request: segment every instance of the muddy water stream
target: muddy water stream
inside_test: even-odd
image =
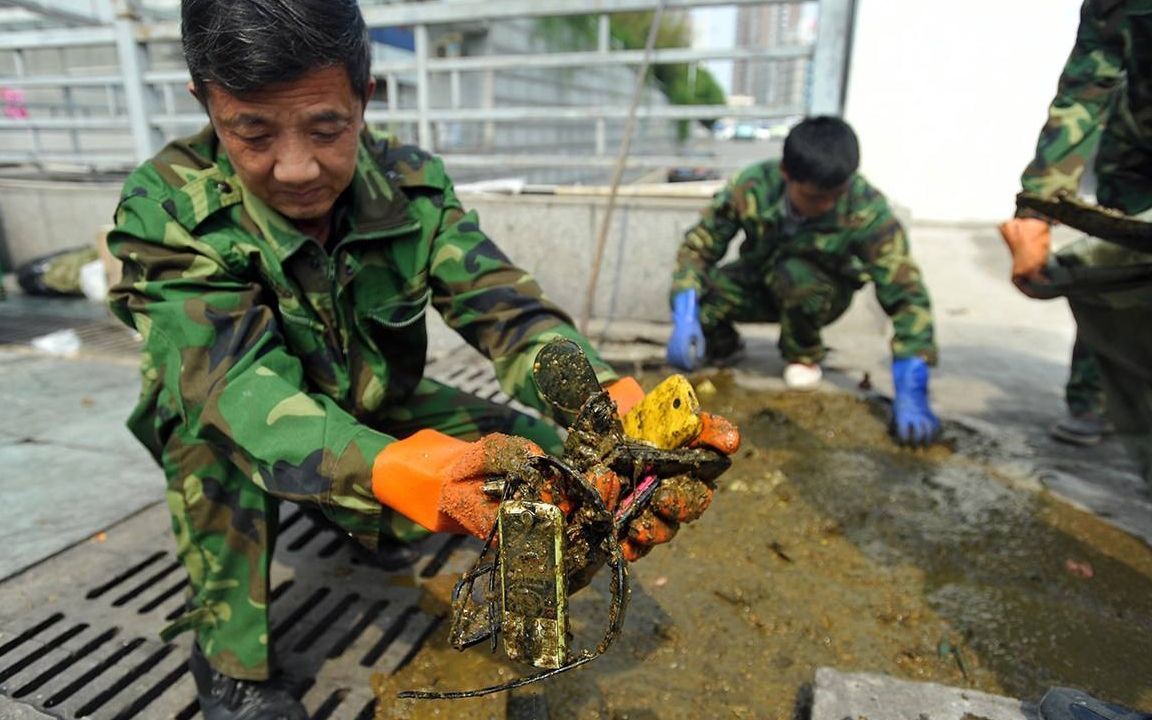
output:
[[[1152,710],[1152,549],[1127,534],[1031,488],[1016,487],[996,473],[997,440],[950,426],[947,445],[914,451],[897,448],[887,437],[882,405],[843,393],[750,392],[721,375],[708,378],[716,391],[701,398],[705,407],[738,421],[745,443],[720,485],[711,509],[670,543],[632,566],[632,598],[623,634],[607,654],[582,668],[512,695],[460,701],[393,701],[396,690],[414,688],[462,689],[506,681],[524,670],[478,647],[460,654],[447,646],[446,630],[439,631],[409,665],[392,677],[375,677],[383,718],[531,716],[532,693],[546,702],[550,719],[805,718],[816,667],[875,672],[1035,700],[1050,685],[1073,685],[1129,705]],[[570,600],[577,646],[587,647],[600,639],[608,600],[607,582],[602,577]]]

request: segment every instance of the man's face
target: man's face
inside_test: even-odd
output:
[[[847,192],[850,181],[831,189],[822,187],[810,182],[786,181],[786,192],[793,208],[804,218],[813,218],[826,214],[834,208],[841,197]]]
[[[344,67],[335,66],[311,72],[293,81],[246,94],[241,98],[207,83],[207,109],[215,131],[238,175],[249,190],[289,219],[300,222],[321,220],[327,217],[337,198],[349,185],[355,172],[359,134],[363,125],[363,104],[353,90]]]

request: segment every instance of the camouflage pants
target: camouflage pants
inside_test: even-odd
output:
[[[783,357],[790,362],[818,363],[827,353],[821,338],[821,330],[841,316],[849,307],[853,294],[860,287],[843,278],[837,278],[807,261],[799,258],[784,258],[768,270],[738,260],[717,268],[709,268],[701,301],[701,322],[706,338],[734,333],[732,322],[767,322],[780,324],[779,348]]]
[[[1117,122],[1111,125],[1100,145],[1095,164],[1095,171],[1098,177],[1096,192],[1098,201],[1102,206],[1119,209],[1127,214],[1136,215],[1145,212],[1152,203],[1152,151],[1130,138],[1129,123]],[[1074,414],[1085,412],[1103,413],[1105,409],[1105,393],[1101,367],[1090,347],[1082,338],[1085,333],[1099,340],[1097,328],[1081,328],[1078,323],[1077,336],[1072,355],[1069,376],[1065,389],[1065,399],[1069,411]],[[1100,323],[1105,305],[1096,305],[1080,303],[1081,312],[1086,322]],[[1097,311],[1088,311],[1084,307],[1094,307]]]
[[[257,486],[215,447],[203,441],[174,437],[165,448],[164,464],[169,480],[167,494],[179,557],[188,574],[191,588],[189,610],[161,633],[165,639],[190,628],[196,630],[199,645],[215,669],[235,678],[265,680],[270,674],[269,571],[276,538],[280,500]],[[553,425],[425,378],[407,403],[393,408],[377,429],[401,438],[428,427],[468,441],[496,431],[528,437],[550,452],[561,453],[563,444]],[[335,507],[328,497],[316,497],[302,505],[316,508],[370,549],[374,550],[381,537],[410,541],[428,535],[424,529],[386,507],[370,515]]]
[[[1106,396],[1107,415],[1116,427],[1116,432],[1137,462],[1145,481],[1152,484],[1152,335],[1146,331],[1152,324],[1152,306],[1117,308],[1088,299],[1070,299],[1070,305],[1077,322],[1079,337],[1097,358],[1101,382]]]
[[[1072,352],[1069,375],[1065,388],[1065,399],[1067,408],[1072,415],[1091,413],[1102,415],[1104,411],[1104,393],[1099,364],[1095,357],[1079,336],[1079,331]]]

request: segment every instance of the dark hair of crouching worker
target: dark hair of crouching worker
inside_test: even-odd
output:
[[[245,0],[183,0],[182,5],[182,41],[184,54],[197,96],[202,102],[207,97],[204,84],[210,81],[231,94],[240,96],[274,85],[292,81],[310,72],[327,67],[344,66],[355,94],[366,104],[370,79],[371,51],[367,30],[357,0]]]
[[[843,120],[829,115],[805,119],[790,131],[784,143],[781,161],[781,167],[790,180],[801,183],[810,183],[824,190],[835,189],[845,185],[858,169],[860,156],[857,136],[851,127]]]

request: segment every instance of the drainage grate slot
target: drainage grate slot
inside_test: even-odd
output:
[[[185,577],[174,584],[155,598],[139,608],[138,613],[145,614],[150,612],[181,591],[190,585],[188,579]],[[176,608],[179,610],[183,606]]]
[[[167,645],[152,654],[142,662],[138,664],[128,673],[87,703],[77,711],[76,716],[81,717],[93,714],[135,681],[145,675],[176,649],[175,645]]]
[[[60,690],[47,699],[43,705],[47,708],[52,708],[67,700],[80,689],[85,687],[144,643],[143,638],[134,638],[100,663]]]
[[[52,651],[58,648],[69,640],[83,632],[88,626],[85,622],[72,627],[44,645],[32,651],[19,661],[0,672],[0,683],[4,682],[40,659]]]
[[[372,667],[383,655],[388,648],[396,639],[404,628],[406,622],[417,613],[417,609],[410,606],[404,609],[392,624],[360,661],[360,665],[364,667]]]
[[[12,693],[12,697],[21,698],[36,690],[68,668],[83,658],[88,656],[114,637],[119,633],[119,628],[111,628],[87,643],[75,652],[70,654]]]
[[[270,602],[278,600],[294,586],[295,581],[290,579],[281,583],[274,588],[273,589],[270,596]]]
[[[353,626],[346,631],[329,651],[326,657],[333,658],[341,656],[363,633],[380,615],[389,604],[389,600],[379,600],[372,603]]]
[[[336,536],[323,547],[318,553],[318,557],[323,558],[327,558],[331,557],[337,553],[350,542],[344,537],[340,536]]]
[[[421,577],[428,578],[437,575],[444,567],[454,552],[467,542],[470,538],[464,535],[455,535],[450,537],[447,541],[442,544],[433,557],[419,573]]]
[[[186,706],[174,716],[174,720],[190,720],[199,713],[199,707],[198,700],[194,700]]]
[[[337,606],[325,614],[308,633],[303,636],[293,647],[293,652],[305,652],[314,645],[316,641],[338,622],[349,609],[360,600],[360,596],[354,592],[343,598]]]
[[[283,535],[303,518],[304,514],[300,509],[296,508],[287,518],[282,520],[279,524],[278,529],[279,534]]]
[[[114,720],[127,720],[138,717],[143,710],[161,696],[187,672],[188,668],[186,664],[181,664],[169,672],[158,682],[141,695],[114,717]]]
[[[312,716],[311,720],[326,720],[331,717],[337,708],[347,697],[349,693],[349,688],[340,688],[329,694],[329,695]]]
[[[0,656],[2,656],[40,633],[63,619],[64,615],[60,613],[56,613],[46,619],[34,627],[22,633],[12,640],[0,647]]]
[[[317,524],[313,524],[309,528],[287,546],[288,551],[297,552],[307,545],[323,531]]]
[[[275,637],[281,636],[285,631],[291,629],[301,620],[306,616],[331,592],[329,588],[323,587],[316,590],[287,617],[274,627],[271,634]]]
[[[365,705],[360,712],[356,715],[354,720],[374,720],[376,713],[377,700],[374,698]]]
[[[180,562],[174,561],[159,571],[150,576],[122,595],[115,599],[112,603],[114,607],[121,607],[175,571],[180,568]]]
[[[122,573],[114,577],[106,583],[95,588],[89,591],[85,596],[89,600],[97,598],[104,594],[119,584],[127,580],[151,565],[158,561],[167,554],[162,551],[154,553],[144,560],[132,566]]]
[[[444,617],[434,617],[429,619],[422,629],[416,624],[415,636],[408,645],[406,650],[402,656],[398,659],[393,667],[392,672],[395,673],[407,665],[413,658],[424,642],[436,629],[443,621]],[[403,629],[408,632],[412,632],[412,627],[407,627]]]
[[[298,700],[302,700],[307,693],[315,684],[315,678],[307,678],[297,683],[297,685],[291,689],[291,694]]]

